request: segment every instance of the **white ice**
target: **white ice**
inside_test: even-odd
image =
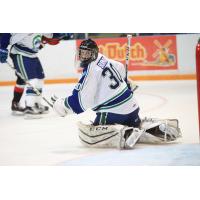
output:
[[[25,120],[23,116],[12,116],[10,108],[13,94],[13,87],[0,87],[0,97],[1,101],[0,106],[0,165],[92,165],[103,165],[107,166],[114,165],[200,165],[200,153],[199,136],[198,117],[197,94],[196,81],[149,81],[137,82],[139,89],[134,93],[141,108],[140,117],[176,118],[179,119],[180,125],[182,132],[182,138],[176,144],[164,145],[147,145],[137,144],[134,150],[102,149],[87,148],[83,147],[79,141],[78,134],[78,130],[76,124],[79,120],[86,122],[94,119],[95,115],[92,111],[88,111],[82,114],[78,115],[73,114],[63,118],[58,117],[52,110],[41,119],[29,120]],[[70,94],[75,84],[58,84],[56,85],[45,85],[44,90],[44,96],[49,99],[52,94],[62,97]]]

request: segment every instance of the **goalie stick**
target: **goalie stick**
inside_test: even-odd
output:
[[[42,95],[37,88],[33,87],[28,80],[27,80],[23,77],[21,73],[19,73],[8,61],[6,62],[11,69],[15,71],[15,72],[21,79],[25,81],[25,83],[31,87],[32,87],[33,91],[39,96],[41,96],[44,101],[51,107],[53,107],[53,104],[50,102],[43,96]]]
[[[128,40],[127,44],[126,53],[125,68],[126,68],[126,78],[125,76],[127,82],[128,80],[128,71],[129,61],[130,53],[131,43],[132,35],[127,35],[127,40]],[[139,86],[134,84],[134,88],[132,89],[133,93]]]

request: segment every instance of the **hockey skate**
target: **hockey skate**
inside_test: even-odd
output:
[[[38,119],[42,118],[40,110],[34,106],[35,107],[29,107],[27,106],[24,111],[24,115],[25,117],[23,118],[28,119]]]
[[[45,114],[49,113],[49,107],[41,104],[35,103],[35,107],[40,111],[40,114]]]
[[[12,114],[13,115],[15,116],[19,115],[23,115],[24,113],[25,108],[21,107],[19,103],[20,102],[17,102],[13,101],[11,106]]]
[[[45,106],[41,104],[35,103],[35,105],[31,107],[27,106],[26,107],[24,111],[25,117],[25,119],[37,119],[42,118],[42,114],[46,114],[49,113],[49,107],[47,106]]]

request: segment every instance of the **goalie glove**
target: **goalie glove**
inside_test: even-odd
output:
[[[53,105],[53,109],[59,116],[64,117],[69,114],[72,114],[73,113],[70,108],[66,105],[65,100],[67,100],[63,98],[59,98],[55,96],[52,96],[51,98]]]

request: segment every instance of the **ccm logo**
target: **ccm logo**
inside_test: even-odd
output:
[[[108,130],[108,126],[105,126],[101,127],[95,127],[94,130],[99,131]],[[90,128],[91,131],[94,129]]]

